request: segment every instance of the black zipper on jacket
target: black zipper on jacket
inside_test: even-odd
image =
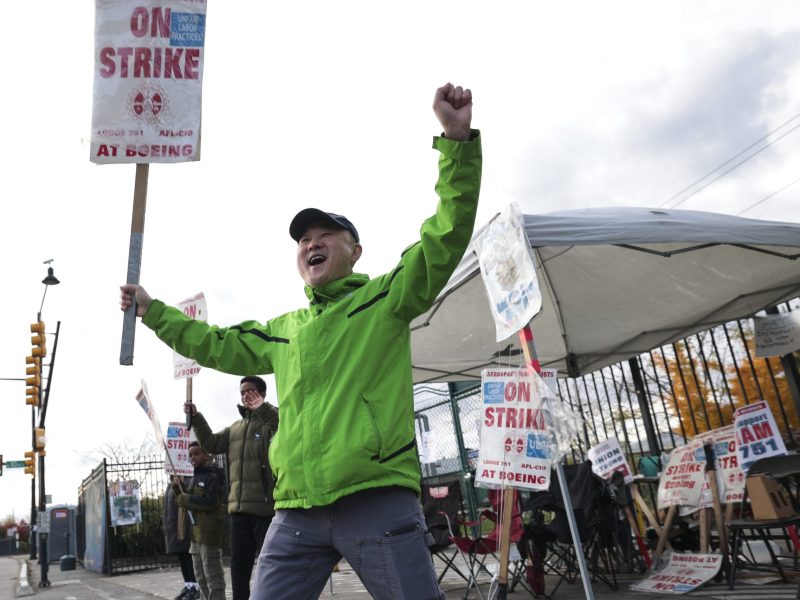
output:
[[[381,299],[387,296],[390,291],[387,289],[377,294],[372,298],[363,304],[357,307],[347,314],[347,318],[351,318],[358,313],[368,308]],[[393,272],[390,277],[389,284],[390,285],[399,272],[404,268],[400,264]]]
[[[262,332],[256,329],[252,329],[243,330],[240,326],[236,325],[229,328],[231,330],[237,330],[243,333],[251,334],[255,335],[263,340],[267,342],[272,342],[289,344],[289,340],[285,338],[269,336]],[[221,332],[216,332],[218,337],[222,340],[222,336]]]
[[[384,463],[415,447],[416,445],[416,438],[411,442],[387,456],[382,459],[379,458],[379,455],[375,455],[371,457],[371,460],[376,461],[376,459],[378,463]]]
[[[246,421],[241,453],[240,458],[239,498],[237,502],[240,513],[242,509],[242,496],[244,485],[243,486],[244,476],[244,466],[246,445],[249,434],[249,426],[251,421],[252,413],[249,409],[245,421]]]

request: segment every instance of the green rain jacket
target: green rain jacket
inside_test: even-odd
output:
[[[406,249],[394,270],[374,279],[355,273],[315,289],[305,287],[310,306],[262,323],[250,320],[232,327],[219,327],[185,317],[181,311],[154,299],[142,321],[177,352],[213,369],[238,375],[274,372],[280,407],[280,426],[270,446],[269,460],[275,476],[275,508],[305,508],[328,505],[345,496],[371,487],[400,486],[419,492],[420,474],[415,442],[409,322],[429,308],[459,262],[471,238],[478,202],[482,159],[479,133],[474,130],[469,142],[457,142],[440,137],[434,138],[434,147],[441,152],[436,190],[440,200],[435,214],[422,224],[420,241]]]

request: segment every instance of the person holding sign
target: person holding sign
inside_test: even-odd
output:
[[[174,554],[178,560],[180,568],[184,581],[184,586],[174,600],[199,600],[200,592],[193,566],[192,558],[190,554],[191,532],[191,524],[185,510],[180,508],[177,503],[175,490],[171,484],[166,490],[164,496],[164,505],[162,523],[165,539],[165,550],[167,554]],[[186,481],[182,477],[178,477],[181,485],[185,485]]]
[[[250,596],[250,580],[255,560],[258,556],[274,513],[273,488],[273,479],[268,457],[269,444],[278,428],[278,411],[265,400],[267,384],[260,376],[246,376],[240,380],[241,405],[237,405],[241,418],[219,432],[214,433],[201,413],[197,412],[196,405],[188,400],[184,405],[185,414],[190,415],[192,427],[199,442],[203,448],[214,454],[227,454],[230,477],[228,504],[231,526],[231,582],[234,600],[247,600]]]
[[[348,218],[312,208],[300,211],[289,226],[290,235],[297,243],[296,261],[310,305],[264,323],[250,320],[233,327],[216,327],[190,318],[150,296],[138,285],[121,285],[121,308],[126,311],[136,299],[137,314],[160,338],[178,352],[208,367],[231,373],[275,373],[282,423],[270,447],[270,462],[276,478],[274,494],[276,511],[259,558],[252,597],[258,599],[318,598],[338,560],[346,557],[373,598],[443,598],[428,546],[430,542],[420,504],[420,470],[415,445],[409,322],[428,310],[458,264],[472,236],[479,194],[482,157],[479,131],[471,129],[472,92],[448,83],[435,92],[433,109],[444,131],[432,144],[440,153],[436,213],[422,224],[420,241],[407,248],[391,271],[374,279],[352,271],[362,252],[358,231]]]
[[[222,560],[222,549],[224,538],[224,517],[223,476],[221,470],[209,465],[210,455],[196,440],[189,444],[189,454],[194,473],[185,492],[177,485],[173,486],[178,506],[192,511],[196,519],[192,527],[192,541],[190,549],[199,588],[203,600],[225,600],[225,581]]]

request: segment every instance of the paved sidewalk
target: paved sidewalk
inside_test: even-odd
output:
[[[38,587],[40,567],[35,561],[27,561],[27,557],[0,557],[0,600],[11,600],[15,597],[21,563],[28,563],[32,596],[36,600],[172,600],[181,589],[181,576],[178,568],[157,569],[112,576],[101,575],[80,567],[70,571],[61,571],[58,562],[51,565],[49,571],[50,587]],[[712,583],[690,593],[691,596],[711,600],[796,600],[797,583],[772,583],[764,585],[748,585],[742,581],[732,592],[722,583]],[[342,561],[340,571],[332,574],[332,585],[327,586],[320,598],[331,600],[366,600],[370,597],[351,568]],[[667,600],[670,595],[644,593],[631,591],[628,586],[642,576],[637,574],[619,574],[618,578],[619,590],[615,591],[600,582],[593,585],[594,596],[600,600]],[[576,583],[560,585],[554,600],[578,600],[586,597],[579,578]],[[442,584],[448,599],[464,598],[465,584],[459,577],[447,575]],[[507,595],[509,600],[532,599],[531,594],[520,587]],[[490,582],[487,576],[479,580],[482,592],[487,598]],[[469,595],[470,600],[481,600],[474,588]],[[547,590],[552,590],[555,581],[547,576]],[[231,589],[228,581],[226,596],[231,599]]]

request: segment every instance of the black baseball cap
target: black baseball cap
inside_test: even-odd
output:
[[[329,212],[325,212],[315,208],[306,208],[297,213],[291,222],[289,229],[290,236],[297,242],[312,223],[319,222],[325,222],[341,229],[348,230],[354,237],[356,242],[359,242],[359,235],[354,225],[344,216]]]

